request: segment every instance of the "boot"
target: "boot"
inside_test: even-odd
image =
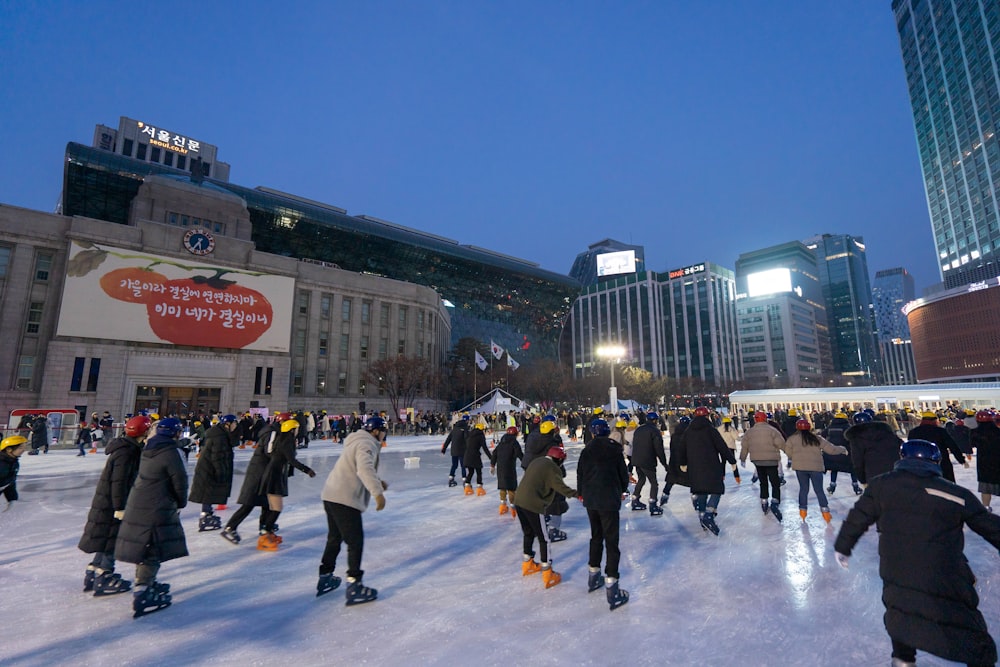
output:
[[[893,657],[891,663],[891,667],[916,667],[916,663],[909,661],[905,661],[899,658]]]
[[[551,561],[542,566],[542,576],[545,589],[551,588],[557,585],[561,582],[561,575],[553,570],[551,566]]]
[[[663,512],[662,508],[658,505],[655,499],[650,499],[649,504],[649,511],[651,516],[662,516]]]
[[[451,476],[450,478],[449,476],[448,487],[450,487],[448,488],[457,486],[457,482],[453,476]]]
[[[334,590],[340,586],[342,579],[337,577],[332,573],[327,573],[325,574],[320,574],[318,579],[316,596],[318,597]]]
[[[753,473],[751,480],[751,484],[753,484],[757,483],[759,478],[758,477],[757,472]]]
[[[667,504],[669,499],[669,494],[665,493],[662,493],[660,499],[660,505],[663,506]]]
[[[509,512],[509,508],[507,504],[504,502],[502,502],[499,507],[499,515],[503,515]]]
[[[482,485],[478,485],[476,491],[476,495],[479,496],[485,496],[486,492]]]
[[[464,495],[469,496],[474,494],[471,484],[465,484],[464,487]]]
[[[218,530],[222,528],[221,519],[220,517],[212,513],[202,513],[200,517],[198,526],[199,532]]]
[[[548,538],[549,542],[558,542],[563,541],[567,539],[567,534],[559,529],[552,527],[548,527]]]
[[[832,515],[828,507],[823,507],[825,508],[821,508],[821,513],[825,522],[830,525],[832,519]]]
[[[606,594],[610,609],[612,611],[627,603],[629,599],[629,595],[628,591],[620,589],[617,580],[613,579],[607,579]]]
[[[241,539],[240,535],[238,533],[235,529],[229,527],[225,527],[220,534],[220,535],[228,541],[234,544],[239,544]]]
[[[273,534],[266,532],[258,537],[257,550],[270,551],[277,551],[280,543]]]
[[[741,484],[741,477],[738,469],[733,469],[733,473],[734,479],[735,480],[737,484]]]
[[[600,568],[596,569],[590,569],[588,580],[588,592],[594,592],[605,585],[605,577],[600,572]]]
[[[89,450],[90,455],[91,454],[97,454],[98,451],[96,447],[94,447]],[[47,454],[47,450],[46,448],[46,452]]]
[[[714,519],[714,513],[712,512],[706,511],[701,513],[700,518],[700,524],[704,530],[712,532],[714,535],[719,536],[720,531]]]
[[[151,583],[151,585],[135,590],[133,597],[133,618],[137,618],[169,607],[171,603],[171,596]]]
[[[522,563],[522,576],[528,576],[540,572],[542,568],[533,558],[529,556],[524,559]]]
[[[95,568],[93,565],[89,565],[85,571],[85,575],[83,592],[89,592],[93,591],[96,574]]]
[[[786,484],[786,480],[784,476],[781,476],[779,482],[780,480],[780,485],[783,486]]]
[[[770,511],[779,522],[781,522],[783,517],[781,512],[779,508],[779,504],[777,500],[772,500],[770,506]]]
[[[769,506],[768,501],[767,499],[761,499],[761,506],[763,514],[765,515],[767,514],[769,510]]]
[[[636,497],[633,497],[631,505],[631,510],[636,511],[643,511],[647,509],[646,505],[642,503],[640,499]]]
[[[799,513],[800,517],[804,523],[805,519],[806,521],[807,514],[807,510],[805,509],[800,508]]]
[[[105,572],[96,577],[94,584],[94,597],[107,596],[127,592],[131,589],[131,582],[127,580],[123,580],[120,575],[112,572]]]
[[[836,484],[831,483],[826,489],[827,493],[831,494],[835,493],[836,488]]]
[[[353,580],[349,576],[348,581],[348,586],[346,590],[346,605],[349,606],[370,602],[377,599],[377,590],[372,588],[367,587],[361,584],[360,580]]]
[[[861,495],[863,491],[861,488],[859,483],[855,482],[852,485],[853,490],[856,495]]]
[[[516,519],[517,517],[516,507],[511,505],[510,509],[510,513],[512,518]]]

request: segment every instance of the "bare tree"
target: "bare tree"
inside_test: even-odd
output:
[[[379,386],[390,400],[394,416],[398,419],[401,407],[411,407],[417,395],[426,394],[433,381],[431,363],[426,359],[399,355],[392,358],[380,359],[371,363],[366,373],[367,379]]]

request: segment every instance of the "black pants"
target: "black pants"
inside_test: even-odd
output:
[[[638,472],[637,482],[634,488],[633,495],[636,499],[641,499],[641,493],[645,483],[648,479],[650,486],[650,497],[654,502],[658,500],[658,483],[655,474],[655,468],[635,467]]]
[[[587,513],[591,529],[591,535],[588,565],[593,568],[599,568],[601,563],[603,549],[606,544],[607,551],[607,559],[605,573],[609,578],[619,579],[620,552],[619,547],[619,512],[615,510],[600,511],[587,509]]]
[[[328,501],[323,501],[328,523],[328,536],[319,571],[321,575],[333,572],[343,543],[347,543],[348,557],[347,577],[360,580],[364,573],[361,567],[364,539],[362,516],[361,511],[345,505]]]
[[[259,507],[262,509],[259,526],[260,531],[265,529],[265,514],[266,500],[264,504],[243,504],[235,511],[226,524],[226,528],[236,530],[243,520],[246,519],[253,510]]]
[[[523,537],[523,554],[532,556],[534,555],[533,544],[535,537],[539,542],[539,550],[540,562],[544,563],[549,561],[546,538],[546,533],[542,526],[540,515],[525,509],[517,505],[518,517],[522,529]]]
[[[467,474],[465,475],[464,482],[467,485],[471,485],[471,482],[474,472],[477,480],[477,485],[482,486],[483,478],[483,469],[481,465],[477,467],[471,467],[467,468]]]
[[[779,503],[781,498],[780,489],[779,464],[755,464],[757,473],[760,483],[760,498],[766,500],[769,496]],[[771,488],[769,493],[769,484]]]

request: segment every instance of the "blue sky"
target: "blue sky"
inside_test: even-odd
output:
[[[91,143],[96,123],[117,127],[119,116],[130,116],[219,146],[219,159],[232,164],[231,181],[247,186],[264,185],[523,258],[564,274],[588,244],[609,237],[645,246],[648,268],[663,271],[707,260],[732,268],[739,253],[821,233],[848,233],[865,237],[870,272],[902,265],[915,275],[918,290],[939,280],[900,53],[889,0],[839,0],[833,3],[766,0],[624,2],[338,2],[232,3],[0,2],[0,122],[0,203],[51,211],[59,198],[65,143]]]

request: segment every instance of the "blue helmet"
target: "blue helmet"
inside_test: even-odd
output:
[[[941,459],[941,454],[940,450],[936,444],[925,440],[917,439],[904,441],[900,448],[900,454],[901,458],[912,458],[928,460],[938,464]]]
[[[375,430],[386,431],[386,423],[384,419],[378,416],[371,416],[366,421],[364,425],[364,430],[370,432]]]
[[[219,423],[223,424],[230,423],[234,423],[238,422],[238,418],[232,414],[226,414],[219,419]]]
[[[659,417],[657,413],[653,411],[651,411],[647,413],[646,417],[647,421],[651,421],[655,422],[659,420]]]
[[[554,415],[550,414],[546,414],[542,419],[542,421],[547,421],[556,422],[556,418]]]
[[[853,423],[857,425],[858,424],[869,423],[873,421],[872,416],[866,412],[859,412],[854,414],[852,418]]]
[[[686,425],[690,424],[691,420],[692,419],[688,416],[686,415],[679,417],[678,422],[680,424]]]
[[[603,419],[598,418],[591,421],[590,426],[590,430],[593,435],[600,437],[605,437],[609,435],[611,431],[611,429],[607,421]]]
[[[175,418],[166,418],[157,422],[156,427],[156,435],[172,438],[179,436],[182,430],[182,424],[180,420]]]

